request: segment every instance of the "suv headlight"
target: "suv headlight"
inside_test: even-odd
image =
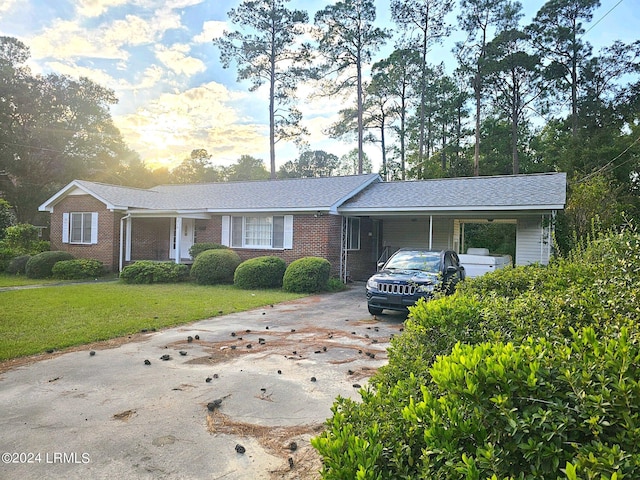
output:
[[[426,293],[433,292],[434,288],[434,285],[432,284],[423,284],[417,286],[416,291],[422,293]]]
[[[374,280],[376,279],[370,278],[367,282],[367,286],[368,288],[377,290],[378,288],[378,282]]]

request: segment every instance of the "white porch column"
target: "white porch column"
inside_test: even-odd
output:
[[[430,215],[429,228],[429,247],[430,251],[432,249],[433,235],[433,217],[434,216]]]
[[[131,261],[132,242],[132,238],[131,234],[132,230],[132,217],[127,217],[126,221],[125,252],[125,261]]]
[[[177,264],[181,263],[181,249],[182,227],[183,227],[182,222],[182,217],[176,217],[175,234],[175,263]]]

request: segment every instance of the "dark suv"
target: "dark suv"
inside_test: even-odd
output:
[[[407,307],[413,305],[420,298],[432,298],[435,291],[444,291],[447,295],[453,292],[457,283],[465,278],[465,271],[459,260],[457,253],[449,250],[438,251],[415,249],[400,249],[391,256],[381,267],[378,272],[367,281],[366,290],[368,309],[371,314],[379,314],[385,309],[401,311],[406,311]]]

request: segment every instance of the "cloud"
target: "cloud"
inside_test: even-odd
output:
[[[193,40],[196,43],[206,43],[211,42],[214,38],[218,38],[223,36],[224,29],[227,29],[227,22],[221,21],[205,21],[203,25],[202,33],[194,37]]]
[[[3,0],[0,4],[0,14],[5,13],[10,11],[15,7],[17,6],[20,1],[21,0]]]
[[[182,74],[190,76],[206,70],[205,63],[196,58],[187,56],[190,51],[189,45],[183,44],[175,44],[170,47],[166,47],[158,44],[155,48],[155,55],[158,60],[177,74]]]
[[[152,166],[175,166],[181,161],[195,148],[205,148],[213,157],[214,162],[220,164],[234,163],[241,154],[258,154],[267,150],[266,139],[263,126],[242,121],[238,112],[230,104],[243,97],[242,93],[229,91],[226,87],[215,82],[210,82],[183,92],[162,94],[133,113],[114,117],[114,122],[131,148],[138,152],[143,160]]]
[[[86,17],[96,17],[107,11],[111,7],[125,4],[128,0],[77,0],[77,11],[79,15]]]

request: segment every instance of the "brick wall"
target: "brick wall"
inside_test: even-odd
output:
[[[104,204],[93,197],[88,195],[74,195],[65,197],[60,203],[55,205],[51,218],[51,250],[60,250],[69,252],[77,258],[88,258],[100,260],[109,271],[117,270],[118,266],[119,234],[119,223],[121,215],[107,210]],[[62,242],[63,212],[98,212],[98,244],[71,244]]]
[[[169,260],[170,236],[170,223],[173,219],[165,218],[132,218],[131,232],[132,240],[131,256],[132,260]]]

